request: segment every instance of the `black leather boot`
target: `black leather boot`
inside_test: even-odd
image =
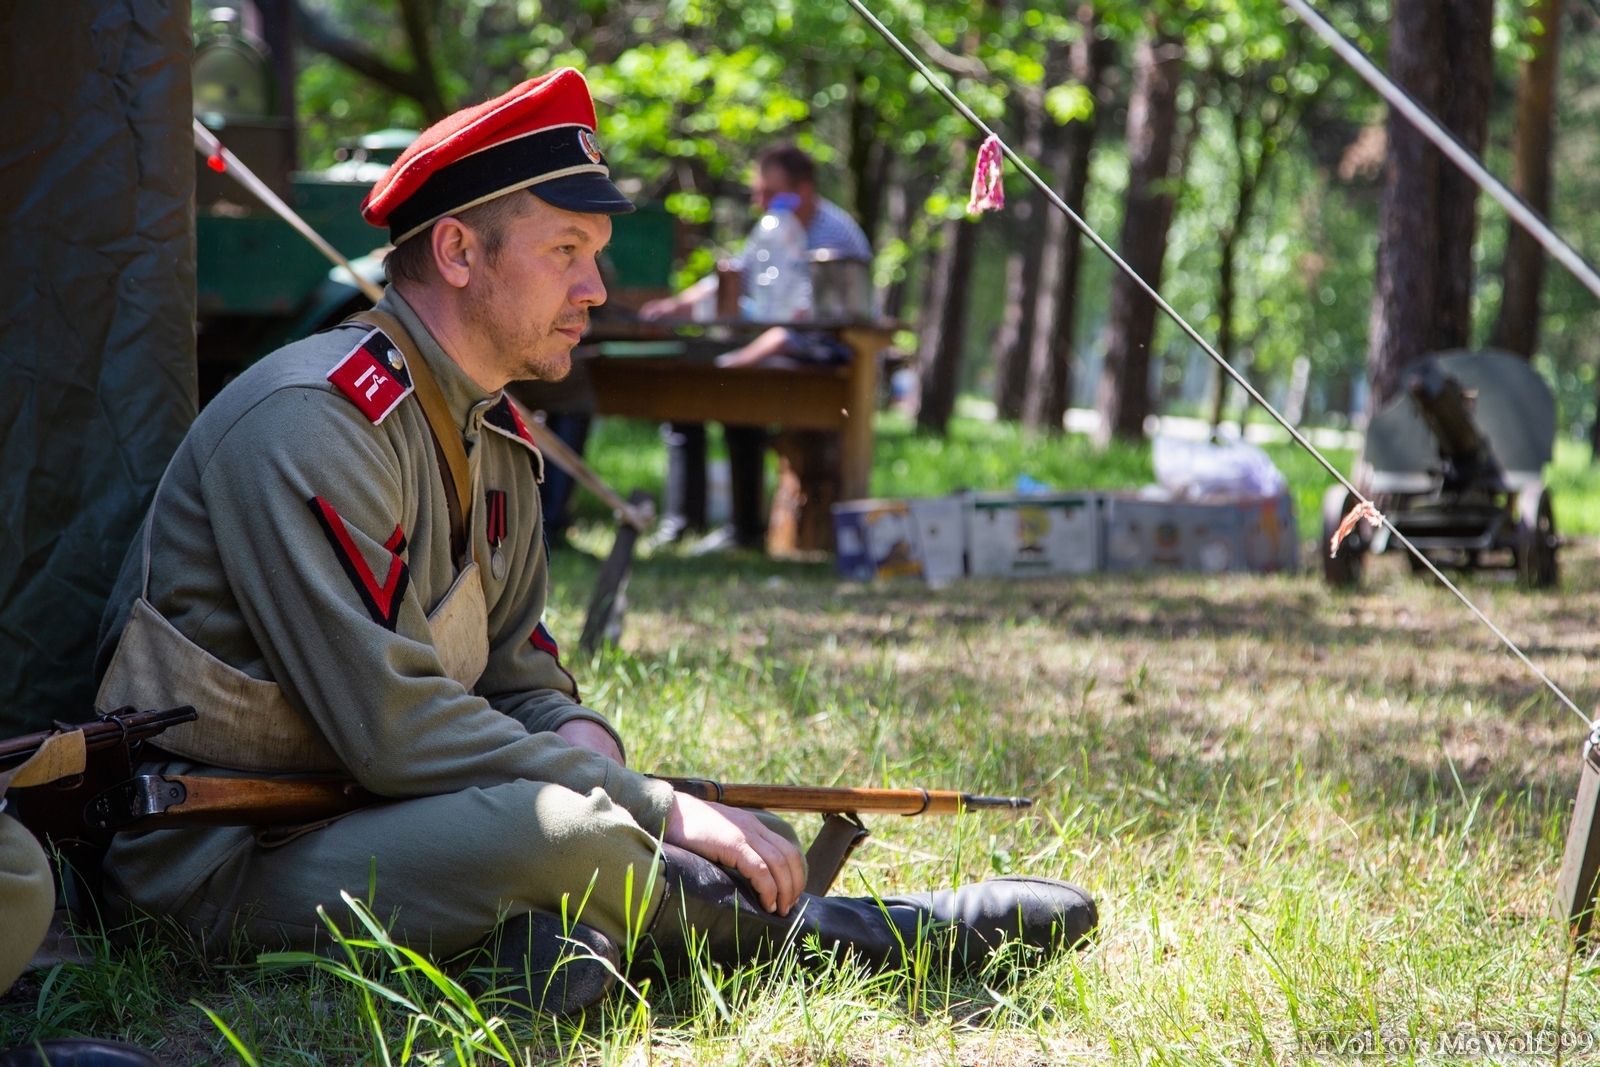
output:
[[[160,1063],[149,1053],[134,1046],[119,1042],[82,1038],[50,1039],[0,1052],[0,1067],[161,1067]]]
[[[477,966],[468,972],[466,987],[476,995],[490,991],[507,1002],[535,1011],[563,1015],[574,1014],[602,999],[613,985],[620,970],[620,956],[616,945],[602,932],[582,924],[573,924],[567,933],[559,916],[533,911],[507,920],[485,944],[488,967]]]
[[[1079,887],[1062,881],[1022,876],[1005,876],[955,889],[884,898],[884,905],[891,909],[915,909],[949,938],[957,960],[968,970],[976,970],[1007,941],[1052,954],[1084,945],[1098,924],[1098,910],[1092,897]]]
[[[734,967],[771,958],[788,942],[804,957],[813,938],[824,953],[846,952],[874,970],[900,966],[922,940],[937,952],[953,947],[955,961],[962,970],[978,970],[993,951],[1009,940],[1052,953],[1079,945],[1098,923],[1095,904],[1086,892],[1065,882],[1016,877],[973,884],[955,890],[878,899],[804,895],[786,917],[766,913],[749,887],[717,865],[675,846],[663,845],[665,896],[635,960],[674,978],[689,971],[698,945],[711,963]]]

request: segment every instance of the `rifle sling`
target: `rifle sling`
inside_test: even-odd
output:
[[[415,394],[429,426],[440,476],[445,490],[453,561],[459,565],[468,552],[467,516],[471,513],[471,483],[469,462],[460,431],[454,421],[443,393],[427,362],[407,330],[393,315],[376,308],[352,314],[349,320],[378,328],[400,349],[409,370]]]

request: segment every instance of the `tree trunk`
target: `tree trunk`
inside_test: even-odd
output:
[[[878,115],[875,105],[863,97],[864,74],[858,67],[853,73],[853,80],[850,116],[850,143],[847,164],[853,180],[853,195],[856,219],[869,239],[875,241],[892,154],[878,133]]]
[[[1077,306],[1076,295],[1082,257],[1082,235],[1066,216],[1051,204],[1043,224],[1044,246],[1038,291],[1024,415],[1027,425],[1056,435],[1064,431],[1064,417],[1072,396],[1072,358]],[[1091,4],[1081,5],[1077,18],[1084,31],[1069,51],[1070,76],[1086,88],[1095,100],[1095,110],[1088,117],[1053,131],[1046,162],[1053,176],[1055,192],[1082,217],[1086,195],[1090,155],[1099,127],[1100,96],[1105,73],[1114,55],[1114,44],[1096,37],[1096,16]]]
[[[258,0],[257,7],[261,17],[262,35],[271,65],[273,79],[272,116],[292,119],[295,114],[294,7],[291,0]],[[281,172],[264,176],[272,187],[287,189],[291,173],[298,170],[296,124],[291,122],[278,133],[282,140],[283,150],[280,158],[284,167]]]
[[[1486,141],[1493,72],[1493,0],[1443,0],[1443,76],[1439,117],[1469,151],[1481,158]],[[1472,250],[1477,228],[1478,186],[1455,165],[1442,160],[1439,171],[1438,218],[1438,271],[1435,284],[1432,351],[1466,347],[1471,341],[1471,303],[1474,275]]]
[[[905,242],[909,235],[911,222],[904,164],[897,161],[891,166],[885,199],[889,241]],[[904,308],[907,270],[903,266],[900,279],[891,279],[880,295],[880,304],[884,317],[898,320]]]
[[[1596,382],[1596,404],[1597,416],[1590,428],[1591,450],[1591,464],[1600,464],[1600,380]]]
[[[1427,353],[1433,341],[1439,259],[1438,220],[1441,156],[1401,114],[1391,110],[1386,121],[1387,146],[1375,289],[1369,331],[1370,410],[1377,411],[1396,393],[1404,367]],[[1437,114],[1441,99],[1444,19],[1439,0],[1396,0],[1390,18],[1389,75],[1424,107]]]
[[[1027,355],[1023,335],[1032,333],[1034,317],[1030,297],[1038,285],[1041,244],[1025,231],[1018,235],[1024,246],[1007,254],[1005,273],[1005,311],[994,341],[994,399],[998,419],[1013,421],[1021,418],[1026,387]]]
[[[1153,286],[1159,289],[1175,197],[1174,175],[1170,173],[1178,121],[1177,94],[1182,73],[1183,43],[1181,37],[1164,33],[1141,41],[1136,51],[1133,90],[1128,113],[1129,184],[1125,200],[1119,252],[1129,265]],[[1105,363],[1096,399],[1101,421],[1097,442],[1103,444],[1113,436],[1135,441],[1143,438],[1143,423],[1149,412],[1149,364],[1156,306],[1127,276],[1119,272],[1112,283]]]
[[[1537,0],[1528,13],[1536,22],[1526,41],[1533,53],[1523,65],[1517,89],[1514,149],[1513,189],[1541,216],[1549,217],[1555,86],[1558,64],[1562,0]],[[1530,358],[1537,344],[1540,312],[1540,294],[1545,261],[1543,249],[1525,230],[1513,223],[1510,227],[1502,267],[1503,291],[1500,311],[1490,344]]]
[[[1055,213],[1042,194],[1031,188],[1027,196],[1015,204],[1010,213],[1015,250],[1007,257],[1006,310],[995,342],[994,397],[999,418],[1014,421],[1022,416],[1028,381],[1029,360],[1035,334],[1036,296],[1041,281],[1042,227],[1048,224],[1048,216]],[[1039,159],[1047,120],[1040,91],[1024,102],[1022,153],[1030,158]]]
[[[943,435],[946,431],[959,386],[966,328],[969,285],[976,249],[977,225],[965,219],[951,219],[941,225],[941,245],[933,262],[918,358],[920,378],[917,420],[918,428]]]

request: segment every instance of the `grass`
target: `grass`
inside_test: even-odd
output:
[[[582,1030],[513,1027],[505,1039],[533,1062],[751,1064],[1109,1062],[1209,1063],[1292,1060],[1333,1036],[1553,1028],[1560,1013],[1567,954],[1560,928],[1545,919],[1583,731],[1439,591],[1408,579],[1386,560],[1361,596],[1331,596],[1309,578],[1102,578],[1011,584],[970,582],[933,594],[913,585],[840,584],[823,567],[775,564],[755,557],[692,561],[661,554],[639,562],[625,648],[578,667],[587,700],[620,723],[641,767],[755,781],[955,785],[1036,796],[1034,814],[935,820],[880,819],[841,889],[853,893],[946,885],[1008,871],[1072,878],[1098,895],[1104,926],[1092,950],[1005,985],[780,972],[656,995],[652,1012],[621,995]],[[0,1005],[0,1039],[87,1031],[155,1045],[171,1065],[231,1059],[230,1046],[192,1000],[215,1012],[262,1063],[374,1063],[374,1030],[355,986],[327,973],[219,965],[159,941],[24,981]],[[1561,596],[1529,597],[1500,582],[1474,582],[1474,592],[1587,707],[1600,695],[1593,655],[1600,608],[1600,559],[1587,549],[1571,552]],[[570,639],[598,564],[574,550],[557,556],[553,629]],[[1600,1015],[1594,963],[1580,956],[1567,989],[1566,1021],[1583,1030]],[[374,1010],[397,1055],[411,1016],[441,1013],[378,1000]],[[418,1048],[451,1049],[437,1029],[420,1026]]]
[[[690,559],[665,551],[638,561],[624,646],[575,668],[587,700],[618,722],[640,767],[781,782],[954,786],[1037,797],[1032,813],[943,819],[878,819],[838,891],[888,893],[1016,872],[1072,879],[1097,895],[1103,928],[1089,951],[1038,970],[951,983],[936,973],[808,975],[786,967],[648,992],[648,1003],[620,993],[581,1025],[493,1025],[514,1063],[774,1065],[1109,1063],[1136,1064],[1285,1063],[1362,1048],[1372,1033],[1454,1050],[1420,1059],[1457,1060],[1468,1036],[1588,1030],[1600,1023],[1600,958],[1569,954],[1562,928],[1547,918],[1584,732],[1445,592],[1409,578],[1397,558],[1375,559],[1360,595],[1330,595],[1313,577],[1179,576],[964,582],[934,593],[913,584],[840,583],[824,565],[780,564],[751,555]],[[221,963],[157,938],[25,979],[0,1002],[0,1044],[83,1031],[153,1046],[170,1067],[240,1059],[207,1010],[262,1064],[400,1063],[410,1033],[412,1062],[500,1062],[494,1042],[456,992],[402,959],[353,911],[337,916],[355,955],[338,960],[399,999],[325,969],[262,967],[247,953]],[[1586,708],[1600,700],[1600,553],[1584,542],[1567,549],[1560,593],[1532,596],[1493,578],[1468,579],[1469,591]],[[552,630],[572,644],[599,561],[570,548],[553,559]],[[1041,446],[973,432],[946,446],[1001,484]],[[916,466],[931,442],[901,434],[880,453]],[[594,529],[576,541],[603,548]]]

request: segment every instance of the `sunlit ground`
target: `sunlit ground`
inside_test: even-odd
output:
[[[650,1011],[620,993],[580,1029],[513,1025],[505,1039],[530,1061],[751,1064],[1287,1061],[1372,1033],[1419,1038],[1591,1026],[1600,1020],[1600,994],[1589,957],[1568,958],[1562,928],[1546,919],[1584,731],[1442,591],[1413,580],[1397,559],[1376,562],[1360,595],[1330,595],[1314,578],[1105,577],[1017,583],[969,581],[932,593],[913,583],[861,586],[838,581],[825,566],[780,565],[753,557],[688,560],[666,551],[638,562],[622,651],[577,667],[586,698],[621,724],[637,764],[653,770],[783,782],[921,785],[1031,794],[1039,805],[1022,818],[881,819],[839,887],[850,894],[947,885],[1006,871],[1069,878],[1093,890],[1101,905],[1101,936],[1084,954],[1035,970],[952,983],[939,973],[727,976],[649,994]],[[128,1037],[158,1048],[170,1064],[209,1063],[231,1054],[191,998],[213,1009],[265,1063],[374,1063],[372,1030],[353,986],[325,975],[261,973],[247,958],[227,967],[152,945],[24,981],[0,1006],[0,1038],[82,1031]],[[1470,591],[1586,709],[1600,696],[1600,554],[1587,542],[1568,549],[1560,594],[1529,595],[1493,578],[1469,581]],[[599,562],[572,549],[557,553],[553,630],[570,644]],[[377,1000],[376,1015],[398,1061],[410,1010]],[[419,1045],[440,1052],[438,1032],[420,1024]]]

